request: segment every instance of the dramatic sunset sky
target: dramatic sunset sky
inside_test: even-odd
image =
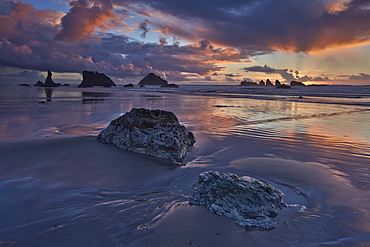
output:
[[[258,81],[264,79],[287,81],[296,80],[318,84],[370,84],[370,0],[186,0],[182,1],[168,0],[79,0],[75,1],[61,0],[0,0],[0,84],[25,83],[35,84],[37,80],[44,80],[47,70],[54,72],[54,81],[64,83],[68,82],[77,83],[81,82],[81,71],[86,70],[103,72],[119,84],[132,83],[137,84],[148,72],[154,72],[172,83],[183,84],[189,83],[202,84],[238,84],[243,79]]]

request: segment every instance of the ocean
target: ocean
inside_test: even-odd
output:
[[[7,246],[261,246],[370,246],[370,86],[318,86],[294,87],[290,90],[270,87],[214,86],[200,86],[180,85],[179,89],[165,89],[156,87],[132,88],[82,88],[70,87],[48,88],[0,86],[0,244]],[[187,197],[200,172],[208,170],[234,173],[240,176],[250,176],[267,181],[284,192],[284,201],[290,205],[279,213],[276,227],[268,231],[238,227],[231,219],[210,213],[202,206],[188,205]],[[197,142],[190,148],[181,167],[153,158],[129,152],[97,141],[95,136],[112,121],[133,108],[161,109],[174,112],[182,124],[195,135]]]

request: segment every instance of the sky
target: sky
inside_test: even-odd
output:
[[[181,84],[239,84],[241,80],[256,81],[270,79],[288,83],[293,80],[301,81],[307,84],[333,84],[370,85],[370,0],[189,0],[183,1],[163,0],[24,0],[0,0],[0,84],[23,83],[33,84],[40,80],[45,80],[47,70],[52,70],[54,81],[64,83],[80,83],[82,70],[97,71],[105,74],[118,84],[137,83],[148,73],[153,72],[172,83]]]

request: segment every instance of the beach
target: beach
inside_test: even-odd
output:
[[[183,86],[178,89],[142,88],[86,88],[66,87],[53,89],[30,87],[0,86],[0,219],[0,246],[370,246],[370,134],[370,87],[351,87],[339,86],[294,88],[290,91],[232,86]],[[187,198],[200,173],[209,170],[234,173],[240,176],[251,176],[265,181],[280,189],[288,206],[278,214],[276,228],[266,231],[240,227],[229,218],[212,214],[204,206],[190,205]],[[114,119],[133,108],[161,109],[175,113],[181,124],[194,133],[197,142],[188,151],[182,167],[168,161],[123,150],[97,141],[96,136]]]

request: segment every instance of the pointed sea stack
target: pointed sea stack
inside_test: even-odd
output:
[[[268,79],[266,81],[266,86],[273,86],[272,82]]]
[[[52,79],[52,73],[49,69],[47,72],[48,74],[44,84],[43,87],[58,87],[58,84],[54,83],[54,81]]]
[[[142,79],[139,83],[138,85],[160,85],[158,86],[167,85],[168,83],[168,82],[160,77],[161,76],[158,76],[153,73],[150,73]]]
[[[78,87],[86,88],[87,87],[100,86],[107,87],[116,86],[116,84],[107,76],[103,73],[98,73],[96,70],[95,72],[91,71],[83,71],[83,80]]]
[[[276,80],[275,82],[275,86],[280,86],[281,84],[279,80]]]
[[[265,82],[262,80],[259,82],[259,86],[266,86]]]

